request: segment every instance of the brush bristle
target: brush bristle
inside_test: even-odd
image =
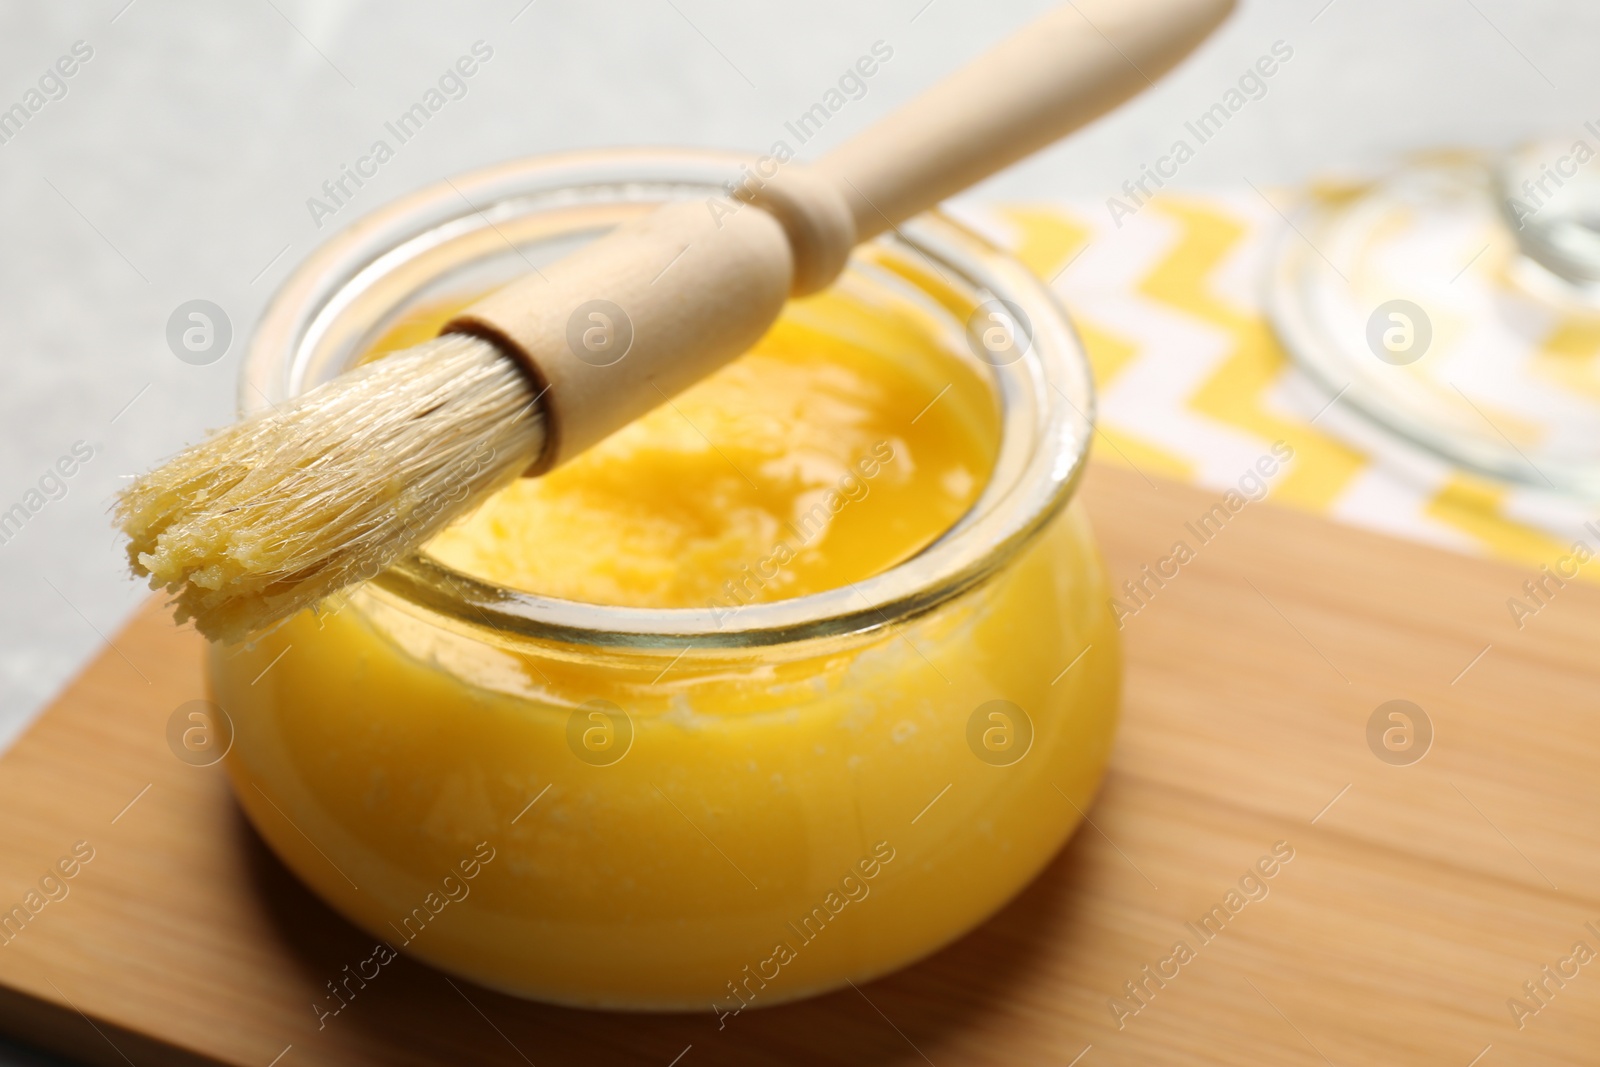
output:
[[[235,641],[276,623],[349,585],[373,577],[520,474],[544,446],[544,420],[530,381],[517,364],[484,339],[449,335],[357,368],[277,408],[234,425],[138,479],[120,494],[115,510],[134,573],[176,595],[176,614],[212,640]]]

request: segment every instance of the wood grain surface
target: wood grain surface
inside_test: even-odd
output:
[[[0,951],[0,1028],[94,1064],[645,1064],[1017,1064],[1532,1065],[1600,1063],[1600,962],[1578,962],[1573,944],[1600,947],[1600,590],[1568,584],[1518,630],[1505,604],[1529,574],[1330,524],[1268,503],[1248,505],[1126,623],[1127,712],[1112,770],[1086,825],[1033,886],[994,919],[949,949],[891,978],[795,1005],[741,1014],[720,1031],[713,1015],[635,1016],[563,1010],[514,1001],[401,959],[319,1032],[311,1004],[343,966],[366,958],[371,944],[300,888],[243,824],[219,768],[194,768],[173,757],[164,735],[173,709],[202,695],[199,638],[175,629],[153,604],[131,623],[0,762],[0,909],[21,901],[82,840],[94,854]],[[1097,466],[1084,492],[1117,583],[1160,559],[1216,495]],[[1420,705],[1436,733],[1425,758],[1406,766],[1381,761],[1366,739],[1373,710],[1393,698]],[[1227,895],[1279,841],[1294,852],[1236,913],[1226,912]],[[1219,903],[1228,919],[1207,942],[1193,928]],[[1128,981],[1144,984],[1143,1006],[1125,996]],[[1166,964],[1181,939],[1192,958]],[[1529,1011],[1519,1021],[1507,1002],[1520,996]]]

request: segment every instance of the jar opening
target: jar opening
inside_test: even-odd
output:
[[[858,250],[847,270],[896,291],[983,362],[1000,411],[1000,442],[987,486],[967,514],[913,557],[852,584],[792,598],[740,605],[737,609],[619,607],[564,600],[513,590],[455,570],[424,554],[412,555],[367,585],[374,594],[467,626],[581,645],[739,647],[877,630],[915,617],[977,585],[1021,548],[1066,504],[1083,469],[1092,432],[1093,394],[1087,359],[1063,312],[1045,286],[976,231],[945,212],[921,217]],[[620,151],[516,161],[458,177],[394,202],[333,237],[291,275],[264,314],[247,353],[240,401],[248,412],[311,387],[345,369],[398,317],[421,302],[486,289],[563,256],[611,226],[667,200],[716,196],[744,157],[706,152]]]

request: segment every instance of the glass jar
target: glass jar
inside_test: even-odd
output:
[[[1078,824],[1104,773],[1119,711],[1120,653],[1105,576],[1080,507],[1070,500],[1085,464],[1094,404],[1086,359],[1068,323],[1042,284],[969,227],[936,212],[862,247],[832,292],[917,325],[932,342],[980,363],[997,411],[996,463],[978,503],[949,532],[908,561],[844,588],[734,610],[622,608],[562,601],[492,586],[419,554],[332,602],[246,644],[209,650],[209,684],[236,731],[226,763],[243,810],[277,855],[332,907],[387,945],[489,987],[542,1001],[620,1009],[743,1011],[869,979],[923,957],[983,922],[1037,875]],[[547,261],[669,198],[714,196],[741,159],[700,152],[634,151],[526,160],[475,172],[401,200],[335,236],[291,276],[263,317],[247,354],[240,400],[250,412],[338,374],[411,307],[482,290]],[[981,338],[999,322],[1014,330],[1009,347],[986,349]]]

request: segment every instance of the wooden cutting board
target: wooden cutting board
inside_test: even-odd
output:
[[[366,956],[370,942],[303,891],[245,827],[220,772],[175,760],[164,736],[173,709],[202,695],[199,639],[172,627],[153,603],[124,630],[0,763],[0,908],[20,901],[81,840],[95,854],[0,952],[0,1029],[95,1064],[648,1064],[1019,1064],[1528,1065],[1600,1063],[1600,962],[1577,963],[1574,942],[1600,947],[1600,589],[1568,584],[1518,630],[1506,606],[1528,573],[1359,532],[1265,503],[1247,506],[1126,623],[1127,713],[1114,764],[1087,826],[1018,901],[957,945],[891,978],[796,1005],[742,1014],[721,1031],[713,1015],[634,1016],[561,1010],[511,1000],[402,959],[320,1032],[311,1006],[327,978]],[[1097,466],[1084,493],[1117,583],[1162,558],[1217,495]],[[1397,698],[1420,706],[1435,736],[1420,762],[1367,740],[1374,710]],[[1278,841],[1294,850],[1255,899],[1229,913],[1227,894]],[[1195,927],[1220,904],[1227,921],[1205,941]],[[1143,1006],[1125,996],[1128,982],[1144,983]],[[1522,983],[1543,980],[1547,993],[1532,1001]],[[1577,971],[1558,985],[1541,967]],[[1171,960],[1180,939],[1193,958]]]

